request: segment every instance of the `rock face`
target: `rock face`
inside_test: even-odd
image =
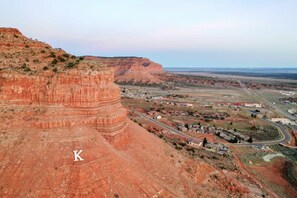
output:
[[[85,125],[93,127],[104,135],[113,136],[122,132],[125,128],[127,120],[126,114],[127,112],[120,103],[120,90],[114,83],[114,72],[112,68],[102,67],[99,68],[97,62],[87,61],[83,61],[66,53],[60,49],[53,49],[48,45],[44,43],[28,39],[21,34],[17,29],[12,29],[0,28],[2,42],[0,61],[2,63],[0,74],[0,99],[2,106],[22,105],[23,106],[29,105],[36,108],[42,107],[47,111],[41,115],[33,115],[29,121],[25,120],[29,128],[37,128],[48,129],[78,125]],[[19,66],[18,63],[23,61],[25,66]],[[57,71],[50,71],[54,67]],[[32,63],[29,59],[33,59]]]
[[[238,185],[229,189],[218,187],[217,180],[210,179],[209,175],[214,173],[227,184],[235,182],[224,173],[218,171],[206,164],[190,158],[173,148],[128,119],[126,109],[120,104],[120,89],[113,83],[114,77],[112,68],[101,66],[97,61],[77,59],[60,49],[52,49],[49,45],[26,38],[16,29],[0,28],[0,34],[0,138],[0,197],[128,197],[212,197],[241,196],[247,193],[246,189]]]
[[[86,56],[85,58],[88,60],[94,60],[98,61],[99,64],[107,65],[112,67],[115,68],[115,78],[116,82],[130,82],[153,83],[158,83],[162,81],[158,78],[158,74],[162,74],[164,72],[162,66],[160,64],[153,62],[146,58],[136,57],[102,57]]]
[[[30,121],[25,120],[29,128],[34,128],[49,129],[63,127],[68,127],[76,125],[85,125],[94,127],[101,133],[105,135],[113,136],[123,131],[126,125],[126,111],[120,103],[120,90],[113,82],[113,72],[109,70],[98,72],[91,71],[87,73],[76,70],[55,75],[50,72],[45,73],[38,76],[29,76],[4,72],[0,72],[1,84],[1,91],[0,100],[3,106],[21,105],[24,106],[29,105],[36,108],[42,107],[48,110],[41,115],[33,115]]]

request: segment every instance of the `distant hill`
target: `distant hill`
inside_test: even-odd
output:
[[[164,71],[162,65],[161,65],[150,60],[146,58],[138,57],[111,57],[89,56],[85,56],[86,61],[87,60],[95,60],[99,62],[101,64],[107,66],[113,67],[115,70],[115,81],[118,82],[130,82],[153,83],[157,83],[161,82],[161,81],[156,74],[162,74]]]

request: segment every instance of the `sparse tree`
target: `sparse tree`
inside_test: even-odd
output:
[[[253,140],[251,136],[248,140],[249,143],[253,143]]]
[[[207,143],[208,143],[207,138],[204,138],[203,141],[203,146],[204,148]]]

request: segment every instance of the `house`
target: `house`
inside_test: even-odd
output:
[[[155,119],[161,119],[163,117],[160,115],[158,115],[153,118]]]
[[[262,104],[258,103],[244,103],[243,106],[248,107],[261,108],[263,107]]]
[[[179,131],[185,132],[189,130],[185,127],[186,126],[180,125],[177,127]]]

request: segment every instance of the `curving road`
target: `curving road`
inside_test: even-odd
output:
[[[291,137],[288,131],[287,127],[283,126],[284,125],[277,124],[266,119],[261,119],[264,121],[276,127],[281,135],[281,138],[277,140],[265,141],[256,141],[252,143],[239,143],[233,144],[238,146],[255,145],[273,145],[281,143],[287,143],[291,141]]]
[[[231,144],[237,146],[264,145],[273,145],[281,143],[286,143],[290,141],[291,139],[291,137],[288,131],[287,127],[280,125],[265,119],[262,119],[266,122],[270,123],[270,124],[275,126],[279,131],[281,135],[281,137],[279,140],[265,141],[259,141],[251,143],[233,143]],[[179,131],[169,126],[154,119],[147,115],[136,111],[132,111],[132,112],[141,117],[152,123],[157,125],[162,128],[166,130],[170,133],[186,138],[191,141],[197,144],[201,143],[204,140],[199,139]]]

